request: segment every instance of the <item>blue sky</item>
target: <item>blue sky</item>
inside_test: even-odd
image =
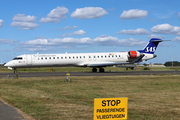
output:
[[[139,50],[143,48],[151,38],[159,38],[165,40],[173,40],[166,42],[160,43],[156,52],[157,58],[156,58],[147,62],[150,63],[164,63],[173,59],[175,61],[180,61],[180,57],[179,53],[180,47],[180,11],[179,7],[180,1],[176,0],[167,1],[161,0],[153,0],[149,1],[145,0],[0,0],[0,52],[1,62],[7,62],[17,55],[26,54],[33,54],[40,53],[38,54],[53,53],[62,53],[69,52],[67,53],[104,52],[115,52],[135,50]]]

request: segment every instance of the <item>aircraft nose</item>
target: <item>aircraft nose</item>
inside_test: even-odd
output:
[[[3,66],[7,67],[11,66],[11,63],[9,62],[7,63]]]
[[[3,65],[6,67],[9,65],[6,63]]]

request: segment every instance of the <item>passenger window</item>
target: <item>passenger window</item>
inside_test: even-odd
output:
[[[103,56],[100,57],[103,58]]]
[[[43,57],[40,59],[43,60]]]
[[[68,58],[71,59],[71,57]]]
[[[64,58],[67,59],[67,57]]]
[[[59,57],[56,58],[59,59]]]
[[[73,55],[73,60],[75,58]]]
[[[48,58],[51,59],[51,57]]]
[[[81,55],[80,58],[81,60]]]
[[[85,56],[84,57],[85,59]]]
[[[55,59],[55,57],[52,58]]]
[[[63,57],[60,58],[63,59]]]
[[[78,56],[75,57],[78,59]]]
[[[119,56],[120,58],[120,55]]]
[[[47,60],[47,57],[44,58]]]

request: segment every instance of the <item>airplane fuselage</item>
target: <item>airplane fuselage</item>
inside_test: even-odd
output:
[[[88,67],[103,67],[116,65],[121,64],[125,64],[129,63],[128,53],[126,52],[113,52],[109,53],[78,53],[72,54],[74,53],[68,54],[32,54],[22,55],[18,56],[6,64],[9,67],[14,68],[41,67],[61,67],[65,66],[65,67],[69,66]],[[154,56],[150,54],[148,56],[148,54],[144,56],[142,60],[147,60],[153,58]]]

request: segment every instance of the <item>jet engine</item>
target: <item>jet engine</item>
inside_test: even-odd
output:
[[[143,54],[137,51],[129,51],[128,53],[128,57],[131,58],[136,58],[142,56],[140,55],[144,55]]]

